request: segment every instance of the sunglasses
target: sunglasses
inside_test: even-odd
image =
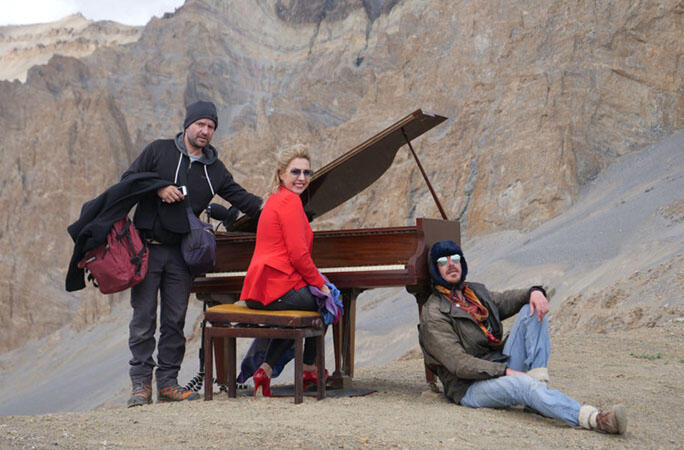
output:
[[[313,170],[307,169],[302,170],[302,169],[297,168],[293,168],[291,169],[290,170],[290,174],[296,177],[298,177],[303,173],[304,177],[309,178],[311,178],[313,174]]]
[[[444,256],[437,259],[437,263],[441,266],[446,266],[449,260],[453,263],[455,264],[460,262],[461,258],[462,257],[458,254],[454,254],[449,256]]]

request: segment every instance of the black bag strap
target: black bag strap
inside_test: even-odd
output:
[[[121,240],[123,237],[127,237],[128,245],[131,253],[134,253],[134,256],[129,261],[136,266],[136,275],[140,275],[142,266],[143,259],[142,258],[147,250],[147,242],[141,238],[142,245],[141,249],[136,254],[134,245],[131,234],[131,227],[134,227],[133,223],[131,222],[129,217],[126,223],[125,231],[123,231],[117,235],[117,239]]]
[[[140,275],[143,260],[143,256],[147,250],[147,244],[143,239],[142,244],[143,244],[141,250],[129,261],[134,264],[135,264],[136,268],[136,275]]]
[[[125,237],[130,235],[130,227],[131,223],[130,218],[127,218],[123,228],[120,232],[116,234],[116,238],[119,242],[120,241]],[[129,239],[130,241],[130,236]]]

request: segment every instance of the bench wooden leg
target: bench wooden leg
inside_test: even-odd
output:
[[[236,398],[236,379],[237,375],[236,370],[236,337],[228,337],[224,340],[224,344],[227,348],[226,349],[227,357],[226,355],[227,369],[228,396],[232,398]]]
[[[297,333],[297,336],[294,341],[295,345],[295,353],[294,357],[295,361],[295,372],[294,376],[295,394],[295,404],[299,404],[303,402],[303,343],[304,339],[302,333]]]
[[[204,371],[205,375],[204,390],[204,400],[207,401],[212,400],[213,396],[213,336],[211,327],[205,327],[204,346],[204,365],[205,363]]]
[[[214,340],[214,351],[216,378],[216,380],[219,385],[223,384],[223,385],[227,384],[226,367],[226,351],[225,347],[226,343],[226,338],[215,336],[213,342]]]
[[[317,355],[316,359],[317,373],[317,378],[319,381],[317,384],[317,399],[320,400],[324,398],[326,393],[325,370],[325,335],[316,336],[316,345]]]

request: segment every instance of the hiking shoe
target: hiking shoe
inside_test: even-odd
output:
[[[195,400],[200,398],[199,393],[189,390],[184,387],[177,385],[170,385],[159,389],[158,394],[158,402],[174,402],[186,400]]]
[[[611,434],[624,434],[626,430],[627,420],[623,405],[616,405],[609,411],[600,411],[596,416],[596,422],[595,429]]]
[[[148,383],[134,383],[133,385],[131,397],[127,400],[127,405],[129,408],[132,407],[144,405],[152,403],[152,394],[151,385]]]

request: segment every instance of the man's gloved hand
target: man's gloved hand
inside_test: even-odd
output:
[[[210,217],[214,219],[219,220],[226,230],[228,230],[231,224],[236,220],[239,213],[239,209],[234,206],[227,208],[217,203],[213,203],[208,206],[207,211]]]
[[[239,210],[236,206],[231,206],[228,210],[228,215],[221,222],[226,230],[228,230],[231,225],[236,221],[239,214]]]
[[[233,231],[256,232],[258,221],[262,210],[261,209],[253,216],[242,216],[239,220],[235,221],[225,228],[229,231]]]

